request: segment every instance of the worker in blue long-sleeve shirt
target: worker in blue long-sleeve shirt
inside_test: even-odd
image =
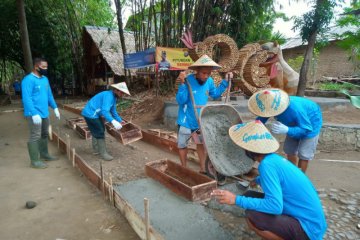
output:
[[[243,195],[237,195],[225,190],[215,190],[210,194],[223,204],[236,205],[245,209],[246,220],[250,228],[256,232],[256,234],[265,239],[306,240],[306,239],[317,240],[322,239],[326,231],[327,225],[323,209],[316,190],[308,177],[297,167],[289,161],[281,156],[275,153],[279,147],[279,143],[276,140],[259,119],[251,122],[236,125],[231,127],[229,131],[230,138],[240,147],[246,150],[247,155],[259,163],[258,169],[260,174],[254,181],[262,187],[263,194],[249,190]]]
[[[303,97],[291,96],[290,97],[283,91],[279,89],[266,89],[255,93],[251,96],[248,102],[249,111],[260,117],[257,118],[265,124],[269,117],[274,117],[277,121],[271,126],[271,131],[276,134],[286,134],[286,139],[284,145],[284,151],[290,161],[306,172],[308,166],[308,162],[313,159],[315,154],[320,132],[322,125],[322,114],[319,105],[312,101]]]
[[[191,135],[197,133],[199,129],[198,121],[196,116],[187,84],[185,83],[185,79],[191,87],[196,106],[205,106],[208,101],[208,96],[216,99],[220,97],[223,92],[228,88],[228,80],[223,80],[216,88],[212,78],[210,77],[212,70],[220,69],[221,67],[206,55],[205,54],[188,68],[193,70],[197,73],[186,76],[185,72],[181,72],[178,77],[180,83],[176,97],[179,107],[177,122],[178,126],[178,141],[179,155],[182,166],[187,167],[187,149],[188,141],[191,137]],[[206,154],[205,149],[202,143],[197,143],[197,151],[200,163],[200,173],[205,173],[205,164]],[[229,73],[225,75],[231,77],[233,73]],[[200,113],[200,107],[196,110]]]
[[[105,129],[103,121],[101,118],[102,117],[113,125],[116,130],[121,130],[123,121],[117,112],[116,105],[117,99],[123,95],[123,93],[130,95],[129,91],[125,82],[120,83],[109,85],[113,90],[104,91],[97,94],[89,100],[82,112],[82,116],[84,116],[86,122],[92,135],[92,146],[94,154],[100,154],[101,158],[107,161],[110,161],[114,158],[107,152],[105,142]]]
[[[48,78],[46,76],[47,74],[48,64],[46,60],[42,58],[35,58],[33,61],[34,66],[32,72],[26,76],[24,78],[21,83],[22,100],[24,108],[24,115],[27,119],[30,131],[30,137],[28,143],[28,150],[31,162],[31,167],[40,169],[48,167],[41,159],[48,161],[56,160],[57,158],[48,154],[48,139],[49,131],[48,133],[49,121],[49,112],[48,108],[49,106],[54,109],[55,116],[60,120],[60,113],[52,94]]]

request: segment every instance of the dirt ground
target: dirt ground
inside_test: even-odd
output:
[[[1,214],[0,223],[0,239],[24,240],[59,239],[67,240],[126,239],[139,239],[127,221],[115,208],[110,206],[103,198],[97,189],[91,186],[85,177],[72,167],[70,162],[61,154],[59,160],[49,163],[49,168],[42,170],[33,169],[29,167],[30,162],[27,152],[27,146],[28,130],[26,121],[22,116],[22,112],[6,113],[2,112],[11,109],[18,109],[19,106],[0,107],[0,157],[0,210]],[[38,205],[32,209],[25,209],[25,203],[29,200],[35,201]],[[54,145],[50,143],[50,151],[56,155],[60,155]]]
[[[0,220],[0,239],[139,239],[123,217],[112,207],[107,204],[97,190],[91,186],[89,182],[62,156],[60,160],[49,164],[49,168],[45,170],[30,169],[26,146],[28,131],[26,123],[22,116],[20,105],[11,105],[0,109],[0,124],[1,128],[0,139],[0,173],[4,180],[0,184],[0,210],[3,216]],[[122,145],[111,136],[107,135],[106,140],[109,152],[114,156],[114,160],[110,162],[104,162],[103,167],[106,177],[112,176],[114,184],[121,183],[145,177],[144,170],[145,163],[156,160],[166,158],[179,162],[178,157],[146,143],[139,141],[126,146]],[[345,189],[350,193],[360,192],[360,163],[342,163],[341,160],[360,161],[359,152],[340,152],[328,153],[318,152],[315,160],[310,163],[308,174],[317,188]],[[85,140],[80,138],[75,131],[66,126],[65,119],[79,116],[61,109],[62,121],[57,121],[51,116],[53,130],[58,132],[62,138],[68,133],[71,138],[71,144],[76,148],[76,152],[82,156],[94,169],[99,170],[99,162],[97,157],[91,154],[91,140]],[[127,116],[133,115],[133,121],[145,128],[162,128],[161,121],[162,101],[153,100],[139,103],[137,109],[144,109],[142,114],[138,114],[136,109],[131,110]],[[227,214],[220,214],[219,218],[230,229],[239,224],[239,219]],[[24,205],[27,200],[34,200],[38,203],[37,207],[31,210],[25,209]],[[333,112],[328,115],[339,119],[347,114],[354,115],[340,108],[343,113]],[[332,162],[322,161],[327,159],[340,160],[340,162]],[[196,164],[190,163],[190,168],[199,169]],[[50,146],[51,151],[57,153],[54,146]],[[20,112],[11,112],[15,109]],[[78,106],[84,105],[82,101]]]

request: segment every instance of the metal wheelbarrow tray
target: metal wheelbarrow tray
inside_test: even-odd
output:
[[[234,107],[224,104],[218,105],[210,105],[206,106],[201,110],[200,117],[200,123],[201,133],[203,137],[204,144],[208,154],[209,159],[217,172],[226,176],[235,176],[247,173],[251,170],[254,163],[253,160],[246,156],[245,150],[236,145],[230,138],[228,131],[231,126],[242,122],[241,117]]]

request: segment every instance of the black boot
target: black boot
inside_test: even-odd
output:
[[[39,159],[39,146],[38,141],[34,142],[28,142],[28,150],[31,162],[31,167],[39,169],[43,169],[47,167],[47,166],[44,162]]]
[[[59,158],[50,155],[48,152],[48,142],[47,138],[41,138],[39,141],[39,148],[40,154],[40,158],[42,158],[46,161],[51,161],[56,160]]]

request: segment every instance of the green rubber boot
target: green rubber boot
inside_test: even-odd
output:
[[[56,160],[59,158],[50,155],[48,152],[48,142],[47,138],[41,138],[39,141],[39,148],[40,154],[40,158],[44,159],[46,161],[51,161]]]
[[[113,160],[113,157],[107,153],[106,148],[105,139],[97,139],[98,147],[100,155],[104,160],[109,161]]]
[[[98,143],[98,139],[97,139],[94,137],[92,137],[92,141],[93,155],[98,155],[99,153]]]
[[[39,146],[38,141],[36,142],[28,142],[28,150],[31,162],[31,167],[39,169],[43,169],[47,167],[47,166],[44,162],[39,159]]]

